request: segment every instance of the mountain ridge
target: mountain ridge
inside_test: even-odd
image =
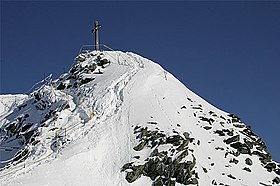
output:
[[[279,164],[273,161],[263,141],[258,137],[236,116],[220,110],[211,105],[188,89],[172,75],[163,69],[157,64],[136,54],[129,52],[93,51],[81,54],[76,57],[77,61],[68,72],[31,93],[25,101],[15,109],[1,115],[1,146],[7,145],[22,144],[19,149],[5,152],[5,157],[1,156],[1,162],[21,156],[20,158],[3,164],[0,174],[0,178],[3,183],[14,185],[22,184],[27,185],[38,184],[59,185],[63,184],[72,185],[130,185],[251,185],[279,185]],[[60,169],[65,164],[65,170]]]

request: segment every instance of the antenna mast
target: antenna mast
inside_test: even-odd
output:
[[[101,25],[97,22],[99,21],[95,21],[94,28],[92,29],[92,33],[96,34],[95,35],[95,50],[98,51],[99,51],[99,30],[101,27]]]

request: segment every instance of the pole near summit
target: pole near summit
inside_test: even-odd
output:
[[[95,50],[98,51],[99,51],[99,35],[98,31],[101,27],[101,25],[97,22],[99,21],[95,21],[94,28],[92,29],[92,33],[96,34],[95,35]]]

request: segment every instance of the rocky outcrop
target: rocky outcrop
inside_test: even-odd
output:
[[[138,145],[133,148],[136,151],[140,151],[147,148],[152,150],[148,158],[143,161],[146,163],[138,165],[137,161],[127,163],[122,167],[122,171],[126,171],[126,179],[130,184],[142,176],[146,176],[153,180],[153,185],[156,186],[174,186],[177,182],[186,185],[198,185],[198,178],[197,174],[194,169],[196,163],[196,159],[193,154],[188,148],[188,144],[195,139],[191,138],[189,132],[184,132],[182,136],[178,134],[168,136],[164,133],[156,130],[150,130],[146,127],[140,127],[138,126],[134,128],[134,132],[137,136],[136,137],[139,141]],[[186,159],[187,157],[192,159],[192,161]],[[137,159],[142,159],[139,155]],[[160,149],[167,149],[165,150],[158,150]]]

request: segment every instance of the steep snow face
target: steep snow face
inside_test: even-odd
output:
[[[80,55],[76,58],[78,62],[66,73],[56,80],[47,83],[23,99],[19,106],[5,110],[1,116],[1,136],[0,141],[1,149],[1,163],[0,180],[5,185],[96,185],[100,186],[117,185],[199,185],[203,186],[216,185],[279,185],[280,166],[272,160],[262,140],[258,137],[235,115],[226,113],[214,107],[188,89],[173,76],[157,64],[134,53],[112,52],[107,51],[101,52],[94,51]]]

